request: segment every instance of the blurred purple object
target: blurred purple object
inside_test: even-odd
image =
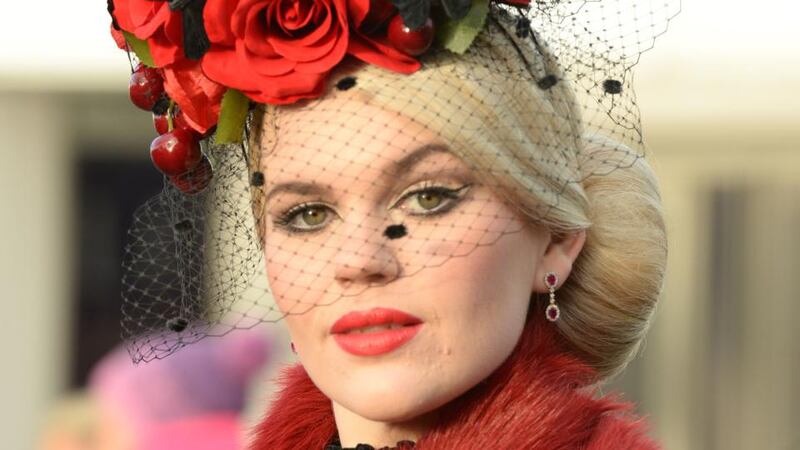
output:
[[[274,339],[261,326],[248,330],[238,330],[221,337],[207,338],[186,347],[164,359],[135,365],[124,347],[120,346],[108,355],[95,367],[90,376],[89,389],[105,407],[119,414],[135,433],[142,436],[143,443],[151,442],[140,448],[150,450],[165,448],[212,448],[191,445],[153,447],[152,434],[164,434],[165,427],[179,429],[187,436],[195,433],[195,438],[202,441],[213,436],[229,435],[228,441],[239,436],[230,435],[232,425],[219,417],[237,417],[244,407],[248,384],[263,368],[272,354]],[[192,423],[203,423],[208,420],[222,427],[218,431],[207,427],[208,423],[193,431],[186,431]],[[220,445],[213,448],[223,449],[230,448]]]

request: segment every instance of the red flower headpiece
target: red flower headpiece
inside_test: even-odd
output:
[[[151,146],[151,155],[155,164],[178,185],[191,171],[208,165],[199,149],[199,140],[215,128],[217,142],[240,142],[250,102],[285,104],[321,96],[328,75],[347,55],[394,72],[410,74],[422,67],[416,57],[427,51],[436,39],[444,47],[462,54],[480,30],[488,10],[488,0],[441,0],[442,19],[434,31],[430,0],[107,0],[112,19],[112,34],[119,47],[135,53],[140,63],[134,70],[130,85],[131,99],[138,107],[153,111],[155,126],[160,135]],[[511,5],[527,6],[529,0],[502,0]],[[189,183],[192,193],[208,182]]]

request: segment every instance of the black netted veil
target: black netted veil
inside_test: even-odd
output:
[[[633,87],[632,69],[680,9],[679,1],[557,1],[533,1],[529,9],[491,3],[486,25],[463,56],[438,48],[421,56],[422,69],[408,76],[356,61],[334,69],[323,97],[282,106],[259,105],[251,111],[244,145],[216,144],[212,137],[202,144],[214,175],[212,183],[199,194],[187,195],[167,181],[163,191],[136,211],[123,266],[123,332],[135,361],[158,359],[202,338],[281,319],[363,294],[366,289],[404,279],[456,257],[467,257],[474,250],[522,229],[520,217],[542,221],[562,210],[562,196],[575,195],[571,185],[631,164],[644,155],[640,118]],[[280,205],[270,203],[266,195],[275,183],[304,180],[328,187],[327,194],[296,186]],[[342,281],[349,259],[383,275],[368,283],[350,284]],[[416,150],[445,147],[451,157],[424,157]],[[464,178],[464,166],[472,176]]]

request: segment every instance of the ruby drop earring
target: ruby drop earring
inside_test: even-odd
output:
[[[550,303],[547,307],[545,313],[548,320],[552,322],[556,322],[560,316],[560,309],[556,303],[555,296],[555,288],[558,283],[558,278],[555,272],[548,272],[544,278],[545,283],[549,290]]]

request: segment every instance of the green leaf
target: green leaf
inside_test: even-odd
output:
[[[149,67],[156,67],[147,42],[136,37],[132,33],[122,30],[122,32],[127,42],[129,47],[136,55],[142,64]]]
[[[475,38],[483,28],[489,9],[489,0],[473,0],[472,4],[469,11],[465,17],[460,20],[445,20],[438,28],[436,36],[438,42],[445,48],[455,53],[462,54],[469,48]]]
[[[222,100],[219,119],[217,126],[215,138],[217,143],[241,143],[242,137],[249,107],[249,99],[239,91],[234,89],[228,89],[225,93]]]

